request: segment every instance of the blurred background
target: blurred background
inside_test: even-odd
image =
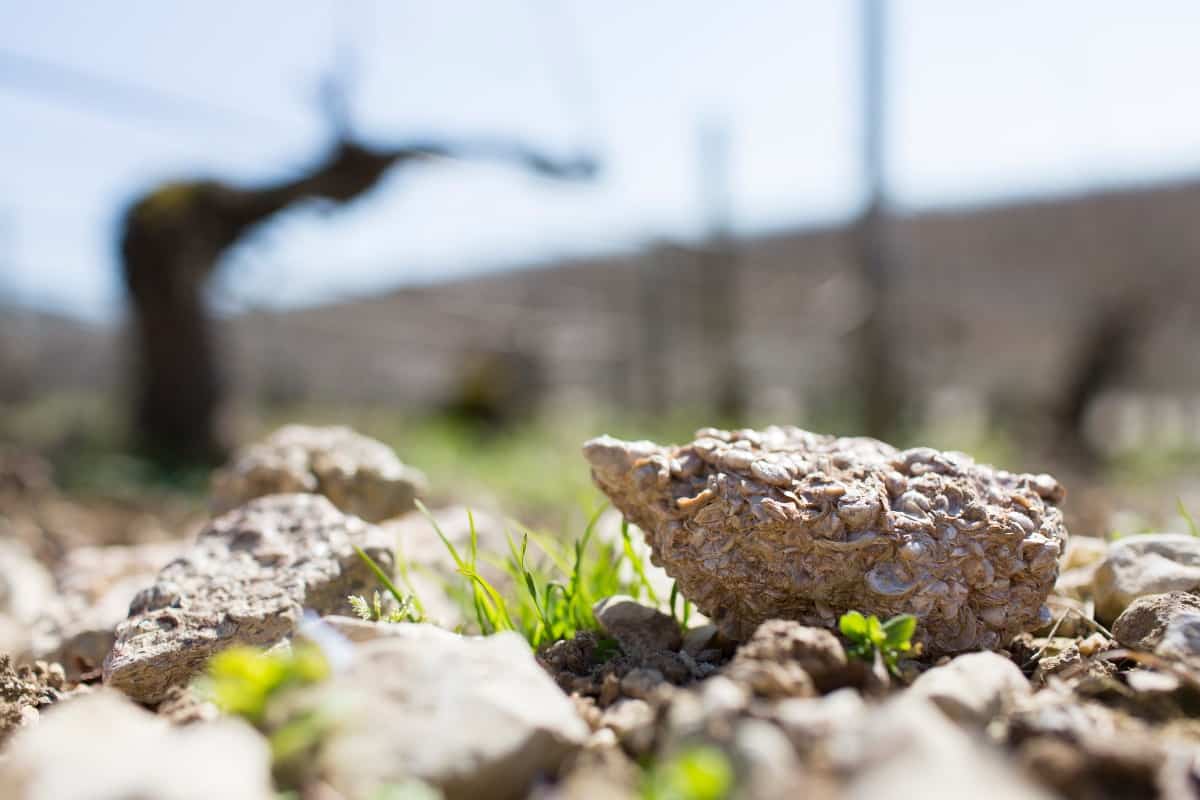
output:
[[[963,4],[944,0],[862,0],[856,3],[666,2],[621,5],[549,0],[420,3],[361,0],[91,4],[0,0],[0,481],[10,494],[42,492],[37,524],[62,528],[110,514],[114,539],[130,538],[139,520],[200,513],[209,468],[238,445],[285,421],[342,422],[385,440],[430,475],[437,495],[547,522],[595,500],[577,445],[598,432],[683,440],[698,426],[782,424],[960,449],[1011,468],[1057,472],[1070,488],[1074,531],[1183,525],[1180,508],[1200,506],[1200,50],[1200,6],[1180,1]]]

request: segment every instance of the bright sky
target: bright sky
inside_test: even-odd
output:
[[[276,220],[230,259],[231,290],[246,303],[289,305],[573,254],[632,247],[661,236],[696,236],[703,223],[696,134],[706,118],[728,125],[732,221],[748,231],[846,218],[859,204],[856,2],[739,2],[662,0],[648,4],[554,0],[292,0],[81,3],[76,0],[0,1],[0,299],[107,319],[121,310],[114,223],[128,200],[166,177],[208,176],[244,183],[284,177],[319,154],[327,135],[316,112],[315,88],[341,40],[357,46],[356,124],[364,137],[379,142],[427,133],[509,135],[562,154],[589,147],[605,161],[602,180],[586,185],[552,184],[497,165],[459,163],[398,173],[364,200],[331,216],[301,209]],[[898,206],[941,205],[1200,174],[1200,4],[1187,0],[1132,3],[1113,0],[966,2],[959,0],[896,0],[891,7],[889,186]],[[98,88],[104,81],[169,96],[176,107],[166,110]],[[65,83],[22,65],[25,57],[85,73],[97,83]]]

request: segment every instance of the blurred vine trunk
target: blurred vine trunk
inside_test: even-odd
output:
[[[124,277],[130,298],[136,344],[136,361],[134,425],[140,451],[162,463],[211,463],[223,455],[216,419],[223,392],[223,381],[205,300],[205,288],[222,255],[252,227],[299,200],[319,198],[339,203],[349,201],[370,189],[403,152],[378,153],[343,142],[328,157],[297,179],[257,189],[242,189],[211,181],[166,184],[133,205],[125,217],[121,249]]]
[[[501,140],[478,140],[464,143],[420,142],[375,151],[343,140],[324,158],[296,179],[260,188],[239,188],[213,181],[169,183],[134,203],[124,218],[121,248],[123,275],[130,296],[136,345],[134,428],[140,451],[163,464],[213,463],[224,455],[217,422],[223,391],[221,365],[205,300],[206,286],[222,255],[258,224],[299,201],[320,200],[336,204],[349,202],[370,190],[393,165],[433,158],[483,158],[513,162],[533,172],[557,178],[591,178],[597,169],[591,160],[555,161],[521,145]]]

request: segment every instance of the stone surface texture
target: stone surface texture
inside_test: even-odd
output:
[[[254,498],[272,494],[304,492],[322,494],[341,510],[374,522],[397,516],[414,508],[414,500],[425,490],[426,480],[421,472],[402,463],[390,447],[343,426],[319,427],[288,424],[265,439],[239,450],[228,465],[214,473],[212,484],[212,503],[217,514],[232,509]]]
[[[538,776],[555,774],[565,758],[582,746],[590,731],[570,700],[538,665],[527,644],[515,633],[503,633],[488,637],[462,637],[427,626],[396,625],[414,630],[412,636],[386,637],[356,645],[354,663],[331,683],[330,691],[346,697],[357,696],[358,705],[346,726],[324,747],[325,770],[329,783],[346,796],[358,797],[386,783],[415,777],[439,788],[449,800],[484,797],[500,799],[525,796]]]
[[[669,615],[649,606],[643,605],[628,596],[618,595],[598,601],[593,610],[596,621],[604,632],[619,642],[623,651],[638,658],[654,653],[679,650],[682,644],[682,632],[677,621]]]
[[[1093,580],[1093,593],[1096,617],[1102,622],[1112,622],[1138,597],[1175,591],[1190,591],[1200,589],[1200,538],[1184,534],[1163,533],[1128,536],[1112,544],[1096,571]]]
[[[361,547],[386,570],[394,564],[391,543],[381,529],[340,511],[321,495],[297,494],[262,497],[211,521],[187,554],[164,567],[152,586],[138,593],[130,607],[128,618],[117,627],[115,644],[104,664],[104,681],[143,703],[158,703],[170,688],[188,681],[213,653],[235,644],[270,645],[291,635],[306,608],[321,614],[350,613],[347,596],[371,591],[376,585],[375,577],[357,555],[353,546]]]
[[[951,719],[959,723],[982,726],[995,717],[1014,707],[1019,702],[1032,694],[1032,688],[1017,665],[1002,655],[992,652],[980,652],[958,656],[945,665],[933,668],[919,676],[909,689],[909,695],[929,700]]]
[[[790,620],[770,620],[759,626],[751,638],[737,650],[734,663],[749,661],[782,664],[793,663],[806,672],[819,692],[829,692],[846,684],[847,657],[841,643],[834,634],[825,629],[805,626]]]
[[[0,800],[130,800],[137,797],[158,800],[267,800],[275,796],[270,781],[270,753],[266,741],[246,724],[231,718],[171,730],[167,722],[141,709],[114,691],[103,690],[65,702],[47,713],[38,725],[16,735],[0,766]]]
[[[839,615],[852,608],[884,618],[907,611],[919,617],[918,638],[930,654],[994,648],[1045,620],[1043,603],[1054,584],[1067,535],[1058,505],[1066,492],[1048,475],[1015,474],[977,464],[965,455],[922,448],[900,451],[875,439],[826,437],[791,427],[770,427],[763,431],[702,429],[691,444],[663,447],[647,441],[628,442],[604,436],[583,445],[595,481],[624,515],[646,532],[655,560],[677,581],[682,592],[730,638],[745,640],[766,619],[783,618],[833,628]]]
[[[100,668],[113,643],[115,627],[127,616],[130,604],[138,592],[154,581],[155,576],[165,565],[185,552],[184,543],[171,541],[125,546],[80,547],[70,550],[55,570],[59,592],[33,625],[31,651],[35,658],[62,663],[68,677],[73,680]]]
[[[1112,624],[1113,635],[1123,647],[1170,656],[1188,658],[1200,655],[1200,596],[1187,592],[1171,592],[1144,596],[1134,600]]]

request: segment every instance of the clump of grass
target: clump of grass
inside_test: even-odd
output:
[[[638,599],[652,596],[653,592],[644,566],[633,550],[627,528],[623,529],[620,549],[612,543],[596,544],[593,536],[603,508],[593,513],[580,537],[567,548],[547,537],[524,531],[519,545],[508,535],[509,554],[497,564],[512,580],[514,592],[505,594],[479,572],[478,538],[473,516],[468,512],[469,537],[466,555],[462,555],[425,507],[420,506],[455,563],[458,573],[466,579],[468,603],[481,632],[488,634],[506,630],[517,631],[535,649],[558,640],[572,638],[578,631],[599,629],[591,609],[599,600],[615,594],[628,594]],[[530,541],[545,555],[546,566],[531,564]],[[621,579],[622,564],[628,559],[635,577],[631,582]]]
[[[877,653],[889,671],[894,675],[899,675],[898,661],[901,656],[913,650],[911,639],[915,632],[917,623],[916,617],[910,614],[900,614],[882,623],[875,615],[866,616],[853,609],[839,617],[839,629],[849,642],[845,649],[848,655],[861,660],[873,661]]]
[[[712,746],[696,745],[676,753],[657,764],[653,764],[645,770],[640,792],[641,800],[722,800],[730,795],[734,782],[734,771],[729,759],[722,750]]]
[[[456,590],[460,600],[482,634],[488,635],[502,631],[516,631],[535,649],[558,640],[572,638],[580,631],[599,629],[591,609],[600,599],[622,593],[658,606],[659,602],[642,557],[638,554],[627,523],[622,525],[620,542],[598,542],[593,535],[603,508],[593,513],[580,537],[569,545],[528,531],[522,533],[519,543],[509,534],[507,555],[487,554],[481,557],[507,574],[513,585],[502,590],[481,573],[477,528],[472,514],[468,511],[469,538],[465,549],[455,545],[426,507],[418,502],[419,510],[426,516],[464,581]],[[358,550],[358,555],[368,564],[387,591],[393,596],[401,613],[383,613],[381,600],[370,605],[364,597],[350,598],[358,614],[365,619],[393,621],[416,621],[424,618],[420,601],[414,593],[405,594],[365,552]],[[671,612],[685,626],[690,616],[692,605],[672,591]],[[531,552],[531,543],[541,555],[536,564]],[[397,559],[401,575],[407,575],[403,559]]]

